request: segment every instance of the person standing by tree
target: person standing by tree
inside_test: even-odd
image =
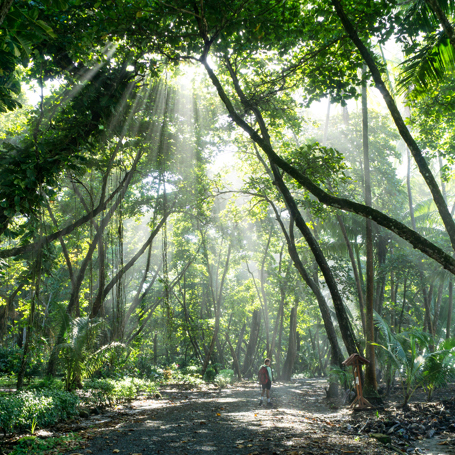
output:
[[[260,402],[260,406],[264,405],[263,404],[263,400],[264,394],[266,394],[267,400],[267,406],[272,406],[270,395],[271,386],[273,378],[272,373],[271,366],[270,368],[271,363],[270,359],[266,358],[258,373],[259,381],[262,387]]]

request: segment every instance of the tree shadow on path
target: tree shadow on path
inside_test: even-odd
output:
[[[367,438],[354,438],[343,431],[343,419],[348,416],[347,411],[331,412],[324,404],[324,380],[309,380],[284,384],[274,384],[272,388],[273,408],[259,406],[260,388],[254,383],[242,383],[220,391],[182,391],[171,389],[162,391],[163,400],[158,401],[146,400],[133,402],[130,406],[87,420],[93,427],[82,432],[87,439],[85,447],[78,452],[105,455],[116,453],[123,455],[182,454],[258,455],[287,454],[362,454],[366,455],[396,453]]]

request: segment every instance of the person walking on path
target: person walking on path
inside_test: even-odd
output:
[[[264,405],[263,404],[263,400],[264,394],[266,394],[267,400],[267,406],[272,406],[270,395],[271,386],[273,378],[272,373],[271,366],[270,368],[271,363],[270,359],[266,358],[258,373],[259,379],[260,384],[262,385],[262,389],[260,401],[260,406]]]

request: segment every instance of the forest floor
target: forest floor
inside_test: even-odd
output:
[[[325,399],[326,380],[309,379],[287,383],[274,383],[272,387],[273,408],[259,405],[260,388],[256,384],[245,382],[220,390],[213,388],[184,390],[171,387],[162,390],[162,400],[138,400],[111,411],[66,425],[60,430],[77,431],[84,440],[77,450],[66,451],[66,455],[93,454],[106,455],[116,453],[121,455],[178,454],[268,455],[279,454],[295,455],[344,454],[378,454],[411,453],[410,448],[402,448],[403,452],[386,446],[365,434],[354,434],[348,429],[356,423],[376,418],[376,411],[354,412],[345,406],[336,406]],[[455,454],[451,439],[446,436],[442,439],[423,440],[412,446],[412,453],[421,453],[435,455]]]
[[[447,426],[447,431],[440,429],[429,439],[417,435],[415,440],[405,442],[392,437],[392,446],[383,445],[367,433],[366,425],[374,426],[385,422],[390,426],[396,421],[413,421],[442,426],[437,420],[455,418],[454,386],[445,389],[444,395],[435,397],[438,401],[428,405],[424,403],[424,395],[416,397],[414,410],[405,415],[391,399],[384,409],[355,412],[339,402],[327,401],[325,390],[327,382],[323,379],[307,379],[284,383],[274,383],[272,387],[273,407],[259,406],[260,389],[258,385],[251,382],[244,382],[219,390],[213,386],[186,390],[179,386],[167,386],[161,390],[162,399],[156,400],[147,399],[134,401],[102,413],[60,424],[50,429],[37,431],[38,438],[59,437],[69,433],[77,434],[76,440],[65,448],[49,451],[49,455],[56,453],[68,455],[108,455],[117,453],[121,455],[149,455],[154,454],[173,455],[213,455],[282,455],[361,454],[368,455],[414,453],[430,455],[455,455],[455,437],[452,441],[453,430]]]

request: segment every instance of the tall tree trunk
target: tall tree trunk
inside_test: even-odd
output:
[[[204,250],[206,255],[207,267],[209,278],[211,282],[211,286],[212,296],[214,304],[215,320],[215,325],[213,334],[211,342],[202,367],[201,375],[204,376],[206,371],[216,343],[218,337],[218,333],[220,328],[221,308],[222,299],[223,295],[223,289],[225,281],[226,276],[229,268],[230,257],[231,253],[231,242],[228,247],[228,251],[226,261],[221,281],[218,292],[216,295],[213,285],[213,279],[212,274],[210,270],[210,265],[208,261],[208,256],[206,248]]]
[[[374,58],[359,36],[352,23],[346,14],[339,0],[331,0],[334,6],[337,14],[341,21],[348,35],[359,51],[364,61],[368,66],[376,86],[382,95],[392,117],[401,136],[410,150],[422,176],[426,183],[431,193],[452,245],[452,249],[455,250],[455,223],[450,213],[441,191],[431,170],[421,150],[409,131],[399,111],[393,98],[387,88],[382,78],[381,73]],[[451,40],[455,41],[455,37],[451,35],[453,33],[453,29],[448,21],[444,22],[443,16],[439,17],[443,27],[448,27],[446,30]],[[427,0],[437,15],[442,11],[437,8],[437,0]]]
[[[331,317],[329,307],[325,298],[318,285],[312,279],[301,261],[296,247],[294,235],[294,219],[291,217],[289,229],[289,234],[286,229],[277,208],[269,199],[269,203],[274,211],[277,220],[281,228],[288,246],[288,251],[291,259],[295,267],[303,280],[311,290],[315,296],[319,307],[328,339],[331,347],[332,359],[333,364],[341,368],[343,357],[338,341],[335,329]],[[284,308],[284,298],[282,297],[280,308],[281,315],[283,314]]]
[[[17,382],[16,387],[19,391],[23,386],[24,379],[26,371],[28,352],[30,347],[31,339],[33,332],[36,304],[39,300],[41,276],[41,248],[38,253],[37,259],[33,265],[34,271],[33,275],[34,277],[34,287],[31,299],[31,305],[27,325],[24,333],[25,337],[20,365],[17,377]]]
[[[254,362],[254,358],[258,341],[260,326],[260,313],[257,309],[253,311],[250,333],[249,339],[243,365],[242,371],[242,375],[245,376],[249,373],[252,367]]]
[[[449,280],[449,288],[448,292],[449,294],[448,305],[448,309],[446,335],[446,339],[450,339],[451,333],[451,323],[453,307],[453,281],[451,277]]]
[[[283,366],[282,375],[281,375],[283,380],[289,381],[291,378],[293,368],[297,354],[296,347],[296,338],[297,316],[297,305],[292,308],[290,318],[290,324],[289,341],[287,354],[286,359]]]
[[[358,269],[356,263],[353,250],[350,242],[348,238],[346,230],[342,217],[337,213],[337,220],[339,224],[348,252],[350,258],[351,264],[353,271],[356,284],[359,302],[359,310],[361,318],[362,327],[364,336],[366,336],[365,306],[364,301],[364,297],[362,287],[362,283],[360,278]]]
[[[246,329],[246,323],[243,323],[242,327],[240,331],[236,347],[236,356],[238,360],[238,364],[240,368],[241,363],[240,364],[241,357],[240,359],[241,353],[241,348],[243,341],[244,334]],[[241,376],[241,369],[239,369],[239,371],[235,373]]]
[[[366,365],[365,384],[365,388],[370,390],[377,391],[376,370],[374,341],[374,269],[372,220],[366,218],[366,235],[365,239],[366,247],[366,341],[366,353],[370,363]],[[362,120],[363,142],[364,172],[364,180],[365,202],[366,206],[372,206],[369,154],[368,121],[368,110],[367,101],[366,82],[362,86]],[[364,65],[362,73],[365,78],[366,69]]]
[[[283,255],[284,249],[286,244],[283,242],[280,252],[279,259],[278,275],[279,279],[280,298],[280,302],[277,313],[271,339],[271,348],[270,346],[271,355],[273,356],[275,352],[276,340],[278,330],[280,315],[282,308],[284,308],[284,304],[286,296],[287,281],[288,279],[287,272],[283,278]],[[267,357],[271,358],[270,356]]]
[[[405,309],[406,301],[407,283],[407,279],[408,275],[407,274],[404,276],[403,291],[403,295],[402,308],[399,320],[397,331],[397,333],[400,333],[402,329],[403,318]]]
[[[270,330],[269,317],[268,310],[268,300],[265,288],[266,280],[265,269],[265,265],[272,236],[273,231],[271,228],[270,231],[266,247],[261,264],[260,279],[262,300],[263,302],[264,316],[264,320],[266,339],[266,347],[267,357],[270,358],[271,356]]]
[[[435,304],[434,310],[432,327],[433,331],[432,334],[436,342],[436,340],[437,328],[439,320],[440,311],[442,299],[443,290],[444,286],[444,282],[442,279],[439,285],[437,297]]]
[[[284,311],[281,312],[279,331],[278,338],[278,342],[276,350],[276,363],[277,377],[281,379],[282,363],[282,354],[281,350],[282,342],[282,338],[284,322]]]
[[[257,151],[256,155],[273,179],[283,198],[287,207],[304,239],[310,248],[317,263],[324,276],[326,284],[329,289],[342,336],[344,342],[348,353],[358,353],[358,348],[353,329],[345,308],[341,295],[331,269],[319,245],[305,221],[294,199],[286,185],[277,166],[270,160],[270,169]]]
[[[327,140],[329,128],[330,112],[331,102],[330,97],[329,95],[327,102],[327,107],[325,123],[324,127],[323,144],[322,144],[325,148],[327,145]]]
[[[413,229],[416,230],[416,226],[414,212],[413,201],[412,197],[411,180],[411,160],[409,148],[406,148],[407,152],[407,184],[408,200],[411,223]]]
[[[382,312],[384,300],[385,288],[387,275],[386,274],[385,268],[388,250],[387,247],[388,238],[382,233],[379,227],[378,232],[376,247],[377,252],[378,270],[378,277],[376,285],[375,300],[375,309],[378,314],[382,317]]]
[[[226,331],[225,337],[229,347],[231,355],[233,359],[234,367],[234,371],[237,376],[238,380],[241,381],[242,377],[240,371],[240,367],[238,359],[235,350],[232,345],[227,332]]]

